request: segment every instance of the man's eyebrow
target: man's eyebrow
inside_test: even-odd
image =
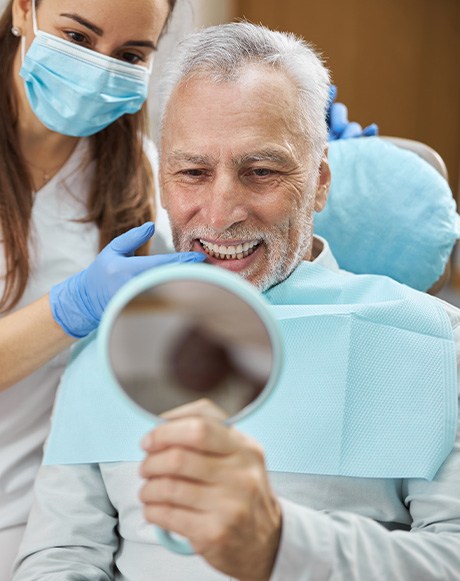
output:
[[[269,161],[280,164],[286,164],[290,160],[289,156],[282,152],[276,149],[266,149],[258,151],[245,154],[237,158],[235,158],[234,163],[236,165],[243,165],[248,163]]]
[[[210,156],[202,155],[197,155],[181,151],[171,151],[167,156],[168,161],[172,163],[189,163],[195,165],[211,165],[214,160]]]
[[[64,16],[73,20],[92,31],[99,36],[103,36],[103,30],[99,27],[83,18],[77,14],[71,13],[61,13],[60,16]]]

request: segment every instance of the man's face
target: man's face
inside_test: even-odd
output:
[[[285,279],[302,260],[311,258],[313,211],[322,209],[326,200],[329,182],[329,170],[325,157],[320,168],[313,167],[312,156],[296,118],[297,99],[294,84],[284,74],[265,67],[255,66],[246,70],[236,81],[217,83],[199,77],[178,85],[171,98],[166,114],[161,145],[161,178],[163,203],[169,214],[175,246],[178,251],[204,251],[208,256],[208,262],[238,273],[263,291]]]

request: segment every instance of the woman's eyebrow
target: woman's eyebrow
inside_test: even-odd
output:
[[[151,48],[151,49],[156,51],[157,47],[152,41],[148,40],[129,40],[125,42],[124,41],[123,46],[138,47],[142,47]]]
[[[73,20],[92,31],[99,36],[103,36],[104,32],[101,28],[83,18],[77,14],[65,13],[61,13],[60,16],[64,16]],[[156,45],[151,41],[149,40],[129,40],[122,45],[124,46],[143,47],[150,48],[153,50],[157,49]]]
[[[77,14],[65,13],[61,13],[60,16],[63,16],[71,19],[84,26],[99,36],[103,36],[103,30],[99,27],[83,18]]]

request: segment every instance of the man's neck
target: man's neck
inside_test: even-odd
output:
[[[313,239],[312,250],[311,255],[309,261],[313,261],[318,258],[318,257],[322,252],[324,248],[323,242],[317,238],[315,236]]]

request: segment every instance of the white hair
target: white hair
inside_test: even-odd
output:
[[[298,122],[312,150],[315,165],[319,163],[327,142],[327,132],[326,115],[329,93],[329,73],[321,58],[307,42],[291,33],[273,31],[265,27],[247,22],[240,22],[209,27],[190,35],[176,46],[173,56],[168,61],[161,75],[158,90],[160,121],[160,137],[169,100],[175,88],[184,81],[199,76],[208,78],[214,82],[236,81],[244,66],[258,64],[268,66],[285,73],[295,84],[299,96]]]

